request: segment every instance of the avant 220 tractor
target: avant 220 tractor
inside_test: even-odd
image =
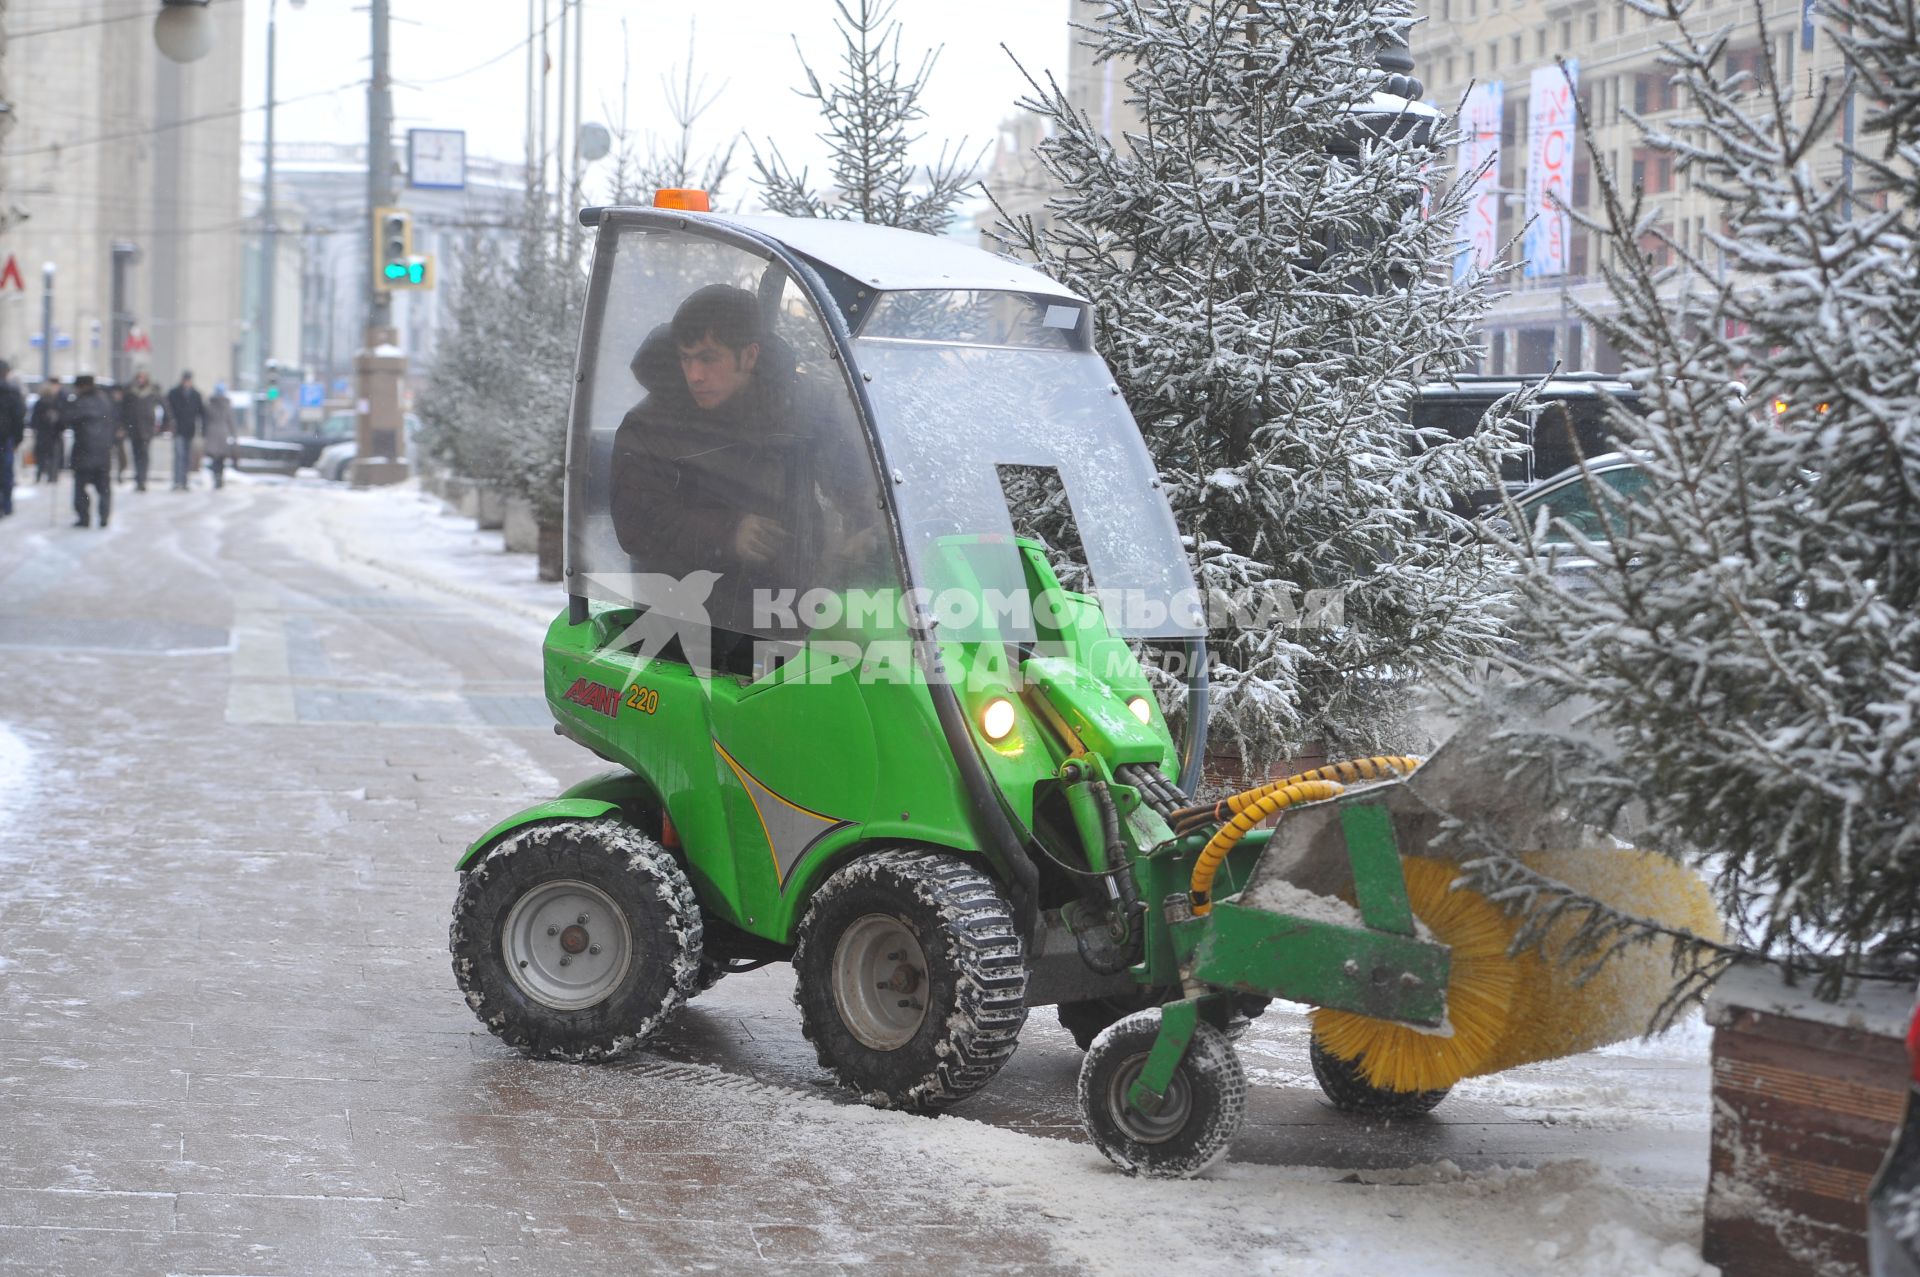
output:
[[[1053,1004],[1086,1052],[1079,1093],[1093,1141],[1129,1172],[1192,1176],[1222,1156],[1242,1117],[1246,1085],[1230,1037],[1275,997],[1406,1035],[1374,1050],[1347,1025],[1345,1055],[1316,1043],[1314,1070],[1336,1104],[1379,1114],[1429,1109],[1452,1080],[1482,1069],[1522,1003],[1511,977],[1474,989],[1476,1027],[1449,1020],[1453,951],[1410,896],[1403,859],[1428,827],[1412,759],[1361,760],[1242,794],[1217,807],[1193,806],[1206,725],[1202,618],[1184,552],[1139,434],[1091,341],[1091,306],[1036,272],[946,240],[861,224],[726,216],[661,207],[586,210],[597,237],[570,424],[567,476],[567,607],[545,639],[545,690],[560,732],[615,768],[497,825],[465,855],[450,937],[459,985],[487,1028],[532,1056],[600,1060],[644,1044],[685,1002],[729,972],[791,960],[803,1029],[827,1069],[874,1104],[932,1112],[984,1087],[1013,1053],[1029,1007]],[[1189,688],[1184,744],[1176,745],[1135,652],[1140,642],[1183,657]],[[1016,508],[1063,502],[1076,536],[1070,569],[1015,531]],[[1284,808],[1298,808],[1273,832],[1253,827]]]

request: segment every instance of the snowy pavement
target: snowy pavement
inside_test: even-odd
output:
[[[1079,1055],[1048,1009],[1034,1012],[1015,1059],[988,1090],[937,1121],[867,1110],[834,1089],[801,1039],[784,967],[729,979],[691,1005],[651,1051],[611,1067],[524,1061],[481,1030],[455,990],[444,943],[459,848],[499,817],[602,766],[552,734],[539,694],[538,637],[562,599],[519,557],[410,489],[371,492],[244,476],[221,492],[117,494],[114,526],[86,533],[46,519],[44,488],[0,529],[0,988],[0,1267],[53,1272],[929,1272],[1584,1274],[1707,1273],[1697,1248],[1707,1158],[1708,1082],[1704,1028],[1463,1084],[1431,1118],[1374,1127],[1333,1112],[1313,1087],[1299,1009],[1276,1007],[1240,1043],[1254,1088],[1233,1158],[1205,1181],[1172,1184],[1126,1180],[1083,1141],[1072,1101]]]

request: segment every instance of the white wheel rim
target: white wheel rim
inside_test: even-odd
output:
[[[832,994],[842,1022],[855,1039],[873,1050],[894,1051],[910,1043],[923,1025],[927,1009],[927,959],[915,935],[896,917],[871,913],[858,919],[841,934],[835,949],[832,973]]]
[[[610,896],[595,885],[580,880],[562,879],[542,883],[525,892],[514,904],[503,925],[501,948],[510,977],[531,999],[552,1010],[581,1010],[605,1001],[624,981],[632,964],[634,948],[628,921]]]

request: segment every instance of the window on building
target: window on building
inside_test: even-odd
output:
[[[1673,157],[1669,154],[1654,151],[1647,148],[1635,148],[1631,168],[1632,183],[1638,189],[1648,194],[1657,194],[1669,191],[1673,188]]]
[[[1599,14],[1596,10],[1588,12],[1586,16],[1586,37],[1589,42],[1596,41],[1599,37]],[[1568,22],[1565,26],[1570,27],[1572,23]]]
[[[1499,44],[1497,40],[1488,44],[1487,48],[1488,60],[1487,65],[1490,73],[1499,68]]]
[[[1625,29],[1627,11],[1624,5],[1615,8],[1615,34],[1624,33]]]
[[[1734,75],[1744,74],[1751,77],[1745,86],[1749,91],[1756,89],[1765,82],[1765,50],[1761,45],[1748,48],[1727,50],[1725,57],[1725,71],[1730,80]]]
[[[1467,78],[1472,79],[1476,73],[1476,55],[1472,50],[1465,53],[1465,72]]]
[[[1472,18],[1477,17],[1479,9],[1478,0],[1467,0],[1467,17]]]
[[[1671,264],[1672,251],[1667,239],[1656,231],[1650,230],[1641,236],[1639,240],[1640,251],[1651,265],[1657,268],[1663,268]]]
[[[1544,58],[1547,48],[1548,31],[1544,25],[1536,29],[1536,56]]]
[[[1444,59],[1445,77],[1445,81],[1450,84],[1455,81],[1455,57],[1449,56]]]
[[[1678,105],[1678,92],[1671,76],[1665,71],[1636,74],[1634,78],[1634,111],[1643,114],[1668,110]]]
[[[1588,275],[1589,254],[1588,249],[1588,235],[1583,231],[1576,230],[1569,236],[1569,274],[1576,279],[1585,279]]]
[[[1496,376],[1504,375],[1506,371],[1506,357],[1507,335],[1505,331],[1496,331],[1490,336],[1491,373]]]
[[[1524,59],[1524,36],[1516,33],[1511,39],[1511,59],[1516,65]]]
[[[1452,6],[1452,0],[1442,0],[1441,11],[1442,21],[1451,22],[1453,17]]]
[[[1560,41],[1562,54],[1572,52],[1572,24],[1570,20],[1563,20],[1560,25]]]

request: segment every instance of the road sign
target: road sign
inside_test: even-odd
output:
[[[131,327],[128,332],[123,343],[123,351],[130,353],[151,353],[151,343],[149,337],[139,327]]]
[[[24,279],[15,255],[8,254],[4,267],[0,269],[0,290],[10,287],[17,291],[24,292]]]
[[[324,385],[320,381],[302,382],[299,394],[299,407],[304,408],[320,408],[324,406]]]

